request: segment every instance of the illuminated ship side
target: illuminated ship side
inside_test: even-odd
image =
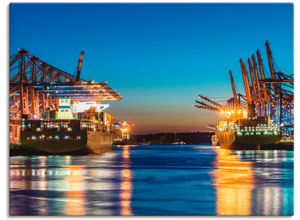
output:
[[[28,120],[26,116],[22,116],[21,133],[21,143],[22,147],[31,150],[45,153],[56,154],[64,154],[78,152],[101,153],[112,149],[113,139],[115,135],[114,128],[114,119],[112,115],[101,111],[109,105],[99,104],[91,101],[89,102],[77,102],[71,103],[69,98],[59,98],[59,106],[58,110],[53,110],[45,113],[42,119],[34,119]]]
[[[275,123],[268,122],[267,118],[259,118],[257,119],[251,119],[253,120],[246,119],[242,119],[235,121],[237,122],[220,121],[217,126],[216,132],[216,136],[219,144],[221,148],[240,149],[257,149],[266,145],[274,144],[278,142],[281,138],[279,126]]]
[[[113,133],[96,130],[96,124],[90,121],[72,120],[27,120],[23,119],[22,122],[21,139],[22,147],[26,149],[43,153],[56,154],[63,154],[81,152],[98,153],[111,150],[113,138]]]

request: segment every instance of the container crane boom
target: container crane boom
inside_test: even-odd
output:
[[[198,104],[199,104],[204,107],[210,110],[217,111],[219,111],[219,108],[214,107],[207,104],[203,102],[201,102],[197,100],[194,101]]]
[[[76,76],[76,82],[79,82],[80,80],[80,75],[82,67],[83,58],[84,54],[84,50],[82,49],[80,53],[80,57],[79,57],[77,69]]]
[[[247,72],[246,67],[243,61],[242,60],[241,58],[240,60],[240,64],[242,72],[242,74],[244,85],[245,92],[247,100],[247,102],[250,106],[252,103],[252,99],[249,86],[249,81]]]
[[[230,76],[232,90],[233,94],[234,106],[235,108],[239,108],[239,104],[238,102],[236,90],[233,76],[231,69],[229,72]]]
[[[270,71],[271,78],[272,80],[276,80],[275,74],[275,70],[273,62],[272,51],[271,53],[270,45],[268,41],[266,41],[265,45],[268,58],[268,62]],[[272,86],[274,91],[274,95],[277,96],[278,92],[277,94],[277,87],[275,83],[272,83]]]
[[[258,96],[257,92],[256,83],[254,75],[253,68],[250,58],[248,58],[247,63],[248,61],[249,70],[251,81],[251,87],[253,92],[254,102],[256,104],[260,103],[258,101]]]
[[[207,110],[212,112],[216,112],[216,113],[220,111],[211,109],[208,108],[203,106],[195,105],[193,106],[200,109]]]
[[[199,96],[199,97],[208,102],[218,107],[218,108],[222,108],[224,107],[220,104],[214,101],[213,101],[210,99],[204,96],[200,95]]]
[[[259,73],[257,65],[256,59],[254,54],[253,53],[251,58],[252,60],[253,71],[256,82],[257,88],[257,93],[260,104],[263,105],[264,101],[264,98],[262,94],[262,90],[263,90],[265,89],[261,87],[260,81],[261,75]],[[265,92],[264,90],[263,92]]]
[[[258,61],[259,69],[260,70],[261,80],[265,80],[265,75],[263,65],[262,59],[260,53],[260,52],[258,49],[256,52]],[[270,95],[270,93],[267,88],[265,84],[263,82],[262,87],[264,96],[264,100],[266,104],[269,104],[270,100],[269,93]],[[255,60],[254,54],[253,56],[252,54],[252,59]]]

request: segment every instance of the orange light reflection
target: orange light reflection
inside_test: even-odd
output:
[[[213,173],[215,183],[217,200],[217,215],[251,215],[251,196],[252,190],[254,186],[254,182],[252,166],[252,162],[241,162],[237,155],[232,154],[232,150],[220,149],[216,149],[216,153],[217,155],[215,165],[216,169]]]
[[[65,180],[68,188],[68,190],[66,193],[66,198],[67,200],[65,208],[65,214],[67,215],[71,215],[75,216],[84,215],[86,214],[85,209],[85,194],[83,189],[84,179],[84,177],[79,173],[83,170],[83,166],[79,166],[69,165],[66,170],[70,171],[70,173]]]
[[[130,147],[127,145],[123,147],[122,163],[123,167],[121,173],[120,197],[121,215],[130,216],[132,215],[131,201],[132,193],[132,175],[130,165],[130,155],[129,150],[130,152]]]

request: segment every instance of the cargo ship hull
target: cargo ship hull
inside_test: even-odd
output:
[[[21,147],[23,150],[27,150],[31,152],[35,152],[43,154],[77,154],[100,153],[110,151],[112,150],[113,138],[113,134],[97,131],[93,131],[61,132],[52,132],[48,131],[42,134],[40,132],[26,131],[22,132],[21,139]],[[32,137],[36,137],[36,139],[32,141]],[[67,139],[64,137],[68,137]]]
[[[244,136],[238,136],[235,131],[230,130],[226,130],[228,131],[216,132],[216,137],[217,135],[218,142],[221,148],[230,149],[260,149],[261,147],[268,146],[272,144],[274,144],[280,141],[281,137],[278,133],[278,135],[264,135]]]
[[[95,153],[97,154],[105,152],[110,151],[112,150],[113,140],[114,135],[110,133],[104,133],[95,131],[87,131],[87,142],[85,146],[86,149],[91,153]]]

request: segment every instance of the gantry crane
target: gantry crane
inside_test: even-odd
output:
[[[247,111],[247,117],[251,118],[266,117],[280,124],[284,123],[289,126],[293,126],[294,103],[293,84],[294,80],[292,75],[288,75],[275,69],[274,60],[270,47],[270,43],[266,41],[265,45],[269,67],[270,78],[268,78],[265,71],[262,58],[259,50],[256,50],[256,57],[254,53],[253,55],[247,59],[250,77],[250,81],[246,66],[242,59],[239,60],[240,64],[244,88],[245,96],[241,94],[237,94],[232,73],[230,70],[230,78],[233,98],[228,99],[225,105],[221,105],[204,96],[198,96],[203,99],[202,103],[196,100],[197,105],[195,107],[215,112],[224,113],[228,116],[236,115],[236,109],[239,109],[243,111]],[[244,118],[245,114],[239,116]]]
[[[73,75],[62,70],[50,64],[31,54],[26,49],[20,49],[18,52],[10,57],[10,73],[9,96],[10,118],[10,126],[11,136],[15,137],[19,136],[21,121],[21,116],[25,115],[30,119],[39,119],[43,113],[49,109],[55,109],[57,105],[59,97],[70,97],[73,101],[80,100],[94,100],[99,102],[101,101],[120,100],[121,96],[111,88],[107,86],[107,83],[103,82],[86,81],[80,77],[84,52],[81,51],[78,63],[76,75]],[[15,141],[11,139],[13,143]]]

